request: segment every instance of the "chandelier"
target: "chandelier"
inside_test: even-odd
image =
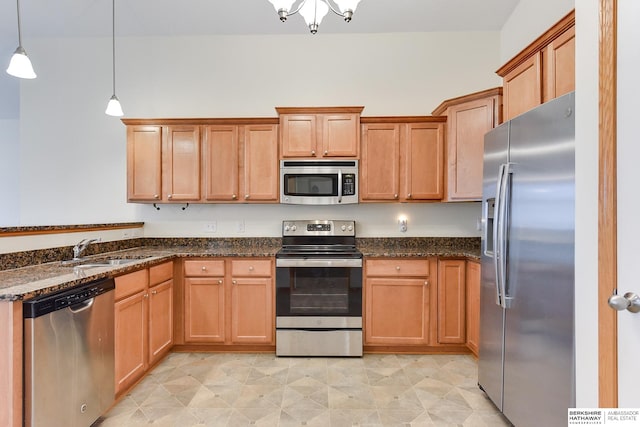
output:
[[[279,16],[282,22],[286,21],[288,16],[293,15],[300,12],[312,34],[316,34],[320,23],[329,10],[340,16],[342,16],[346,22],[350,22],[353,15],[360,0],[332,0],[337,6],[337,8],[333,6],[331,0],[302,0],[296,8],[292,11],[293,4],[298,0],[267,0],[273,5]]]

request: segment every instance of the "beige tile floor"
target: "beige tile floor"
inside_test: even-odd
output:
[[[106,427],[165,426],[169,427],[210,426],[437,426],[493,427],[509,425],[477,386],[477,363],[473,357],[465,355],[366,355],[362,358],[279,358],[272,354],[172,353],[92,427]]]

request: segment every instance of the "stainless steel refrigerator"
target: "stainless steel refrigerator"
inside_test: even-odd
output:
[[[501,125],[485,135],[482,209],[483,213],[482,259],[478,384],[510,422],[518,427],[566,426],[568,407],[575,407],[574,332],[574,264],[575,194],[574,187],[575,105],[573,92],[542,105]]]

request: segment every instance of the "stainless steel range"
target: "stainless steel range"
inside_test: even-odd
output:
[[[335,220],[299,220],[282,222],[283,247],[276,255],[276,356],[362,356],[363,347],[362,334],[362,253],[355,248],[355,221]]]

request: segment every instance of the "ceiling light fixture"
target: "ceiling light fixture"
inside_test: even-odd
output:
[[[346,22],[350,22],[360,0],[333,0],[337,6],[337,8],[332,5],[331,0],[304,0],[292,11],[293,4],[298,0],[267,0],[273,5],[279,16],[282,22],[286,21],[288,16],[293,15],[299,12],[303,17],[312,34],[316,34],[320,23],[329,10],[340,16],[342,16]]]
[[[123,111],[120,102],[115,93],[116,82],[115,80],[116,70],[115,59],[116,55],[115,50],[115,0],[112,0],[112,61],[113,67],[112,71],[113,85],[113,94],[108,103],[105,113],[111,116],[123,116]]]
[[[21,30],[20,9],[19,0],[16,0],[17,6],[18,39],[19,43],[11,59],[6,72],[11,75],[19,78],[30,79],[37,78],[31,63],[22,45]]]

